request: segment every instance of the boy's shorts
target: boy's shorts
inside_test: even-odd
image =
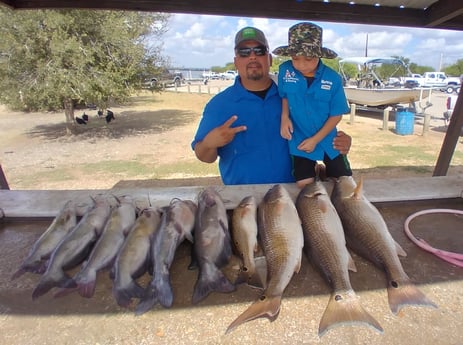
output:
[[[352,176],[352,171],[348,160],[346,155],[339,155],[333,159],[331,159],[325,154],[323,161],[326,167],[326,177],[332,177],[337,178],[341,176]],[[307,158],[296,156],[292,156],[293,162],[293,175],[296,181],[298,181],[310,178],[315,178],[316,176],[315,167],[318,161],[314,161]]]

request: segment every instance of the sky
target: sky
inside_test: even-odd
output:
[[[463,59],[463,32],[459,31],[415,28],[335,23],[312,21],[323,28],[323,46],[333,49],[342,58],[358,56],[364,56],[366,41],[368,34],[368,56],[402,56],[419,65],[433,67],[436,71],[454,63],[459,59]],[[171,66],[177,68],[197,68],[208,69],[213,66],[224,66],[228,63],[233,61],[234,36],[239,29],[246,26],[254,26],[264,31],[269,42],[271,51],[278,46],[287,45],[288,39],[288,29],[301,20],[287,20],[260,18],[204,15],[182,14],[172,14],[168,26],[168,31],[164,36],[163,53],[170,57]]]

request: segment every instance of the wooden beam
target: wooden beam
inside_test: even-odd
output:
[[[7,190],[9,190],[10,189],[5,175],[2,168],[1,164],[0,163],[0,189]]]
[[[452,156],[455,150],[456,145],[461,134],[461,131],[463,127],[463,93],[459,93],[458,97],[451,117],[449,123],[439,155],[434,171],[433,176],[444,176],[447,174],[450,164]]]

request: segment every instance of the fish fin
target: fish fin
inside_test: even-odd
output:
[[[87,268],[85,268],[78,273],[74,279],[77,285],[79,292],[80,296],[87,298],[91,298],[94,294],[96,286],[96,274],[97,274],[96,270],[88,268],[89,266],[86,266]]]
[[[211,266],[206,270],[210,272],[209,274],[205,274],[203,269],[200,268],[199,277],[195,285],[192,299],[192,303],[196,304],[205,298],[210,293],[214,291],[219,292],[226,293],[230,292],[235,291],[236,288],[234,284],[232,284],[216,266],[212,264],[208,264]]]
[[[319,324],[319,328],[318,333],[319,337],[323,336],[327,331],[337,326],[340,326],[344,324],[359,323],[365,324],[373,328],[382,333],[383,329],[376,319],[372,316],[363,308],[357,295],[352,291],[348,291],[345,293],[336,293],[331,295],[330,299]]]
[[[185,237],[190,243],[194,243],[194,238],[191,232],[187,232],[185,235]]]
[[[353,198],[358,200],[362,198],[363,196],[363,177],[360,177],[359,183],[357,185],[353,193]]]
[[[146,288],[145,292],[145,296],[140,299],[140,301],[135,310],[135,315],[141,315],[145,313],[151,309],[158,301],[157,302],[156,292],[156,288],[152,285],[151,284]]]
[[[388,299],[390,308],[393,314],[397,315],[401,308],[406,305],[418,305],[429,306],[434,308],[438,308],[436,304],[435,304],[424,295],[414,284],[407,282],[403,284],[399,284],[395,281],[390,281],[387,289],[388,293]]]
[[[349,270],[353,272],[357,272],[357,269],[354,261],[351,255],[350,254],[349,252],[348,254],[348,270]]]
[[[132,298],[143,298],[145,290],[139,285],[135,281],[131,281],[129,285],[123,288],[118,287],[115,285],[113,285],[113,295],[117,302],[119,306],[123,307],[127,307],[130,305]]]
[[[328,211],[329,207],[329,206],[326,201],[326,200],[318,198],[317,199],[318,207],[322,213],[326,213]]]
[[[404,257],[408,256],[407,255],[407,254],[404,249],[400,246],[400,244],[395,241],[394,242],[395,247],[397,254],[398,255]]]
[[[262,317],[266,317],[273,322],[278,316],[280,310],[281,302],[281,296],[277,296],[269,297],[263,295],[232,322],[228,327],[225,334],[227,334],[240,325],[246,322]]]

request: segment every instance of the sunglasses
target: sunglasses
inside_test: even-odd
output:
[[[237,48],[236,50],[237,54],[241,57],[249,57],[253,51],[256,56],[264,56],[268,51],[267,47],[260,45],[261,46],[251,47],[247,47]]]

